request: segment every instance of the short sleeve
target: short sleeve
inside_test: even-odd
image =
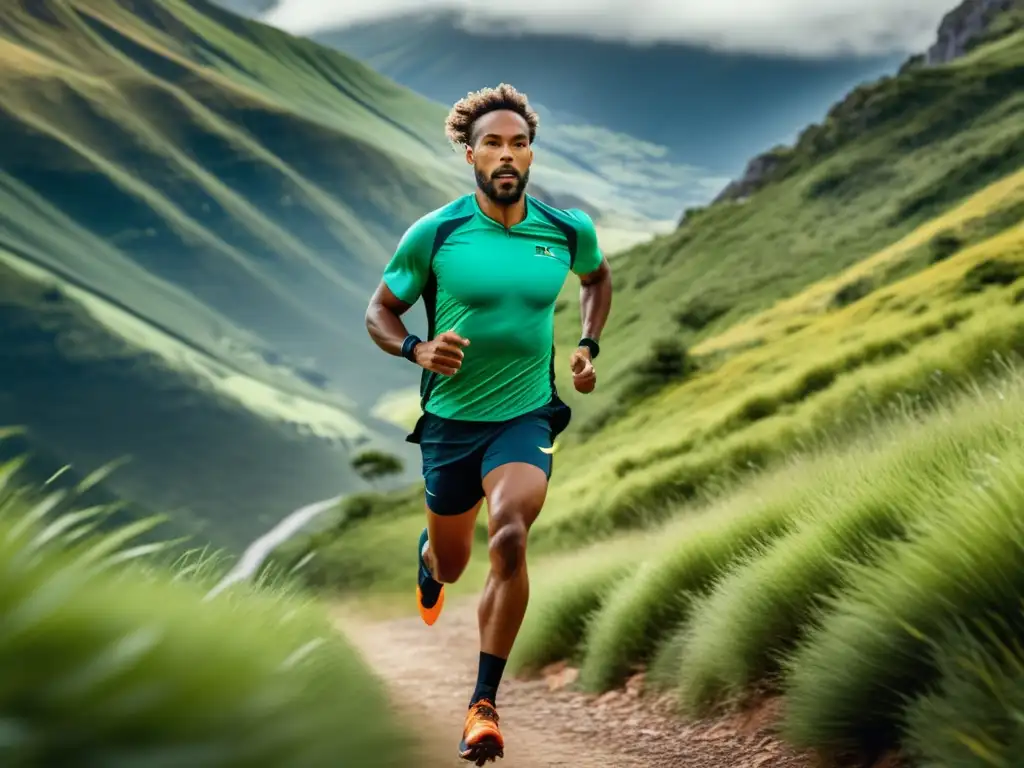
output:
[[[603,258],[598,243],[596,228],[590,216],[582,210],[575,209],[571,212],[578,223],[577,230],[577,251],[573,269],[574,273],[581,276],[594,272],[600,267]]]
[[[394,253],[384,270],[383,281],[398,298],[409,304],[414,304],[419,298],[426,284],[430,268],[431,250],[436,227],[431,217],[423,217],[410,226],[402,236]]]

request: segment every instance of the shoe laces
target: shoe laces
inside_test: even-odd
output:
[[[481,700],[473,705],[471,711],[474,719],[484,720],[497,723],[499,719],[498,713],[493,704],[486,700]]]

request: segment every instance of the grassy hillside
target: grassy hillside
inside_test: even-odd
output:
[[[975,768],[1013,764],[1021,737],[1019,678],[1024,625],[1021,608],[1024,519],[1024,369],[1017,363],[930,413],[912,413],[879,423],[857,441],[794,459],[691,514],[646,533],[614,539],[537,569],[531,606],[512,664],[521,674],[566,657],[580,667],[580,686],[595,692],[613,688],[642,668],[654,690],[671,691],[687,716],[784,697],[782,732],[790,742],[832,757],[861,759],[844,764],[872,765],[882,752],[900,747],[919,766],[952,765]]]
[[[135,536],[149,523],[98,537],[93,528],[105,510],[81,505],[79,496],[62,497],[21,486],[7,463],[0,465],[0,554],[4,621],[0,639],[0,660],[6,671],[0,706],[8,727],[0,748],[3,765],[125,766],[186,765],[201,768],[237,766],[326,768],[337,764],[339,754],[366,768],[398,768],[413,759],[408,732],[390,713],[383,688],[327,619],[323,607],[298,594],[281,581],[254,589],[245,586],[211,600],[204,599],[219,571],[217,562],[192,556],[169,564],[158,547],[139,546]]]
[[[774,181],[743,202],[722,202],[689,216],[676,233],[613,258],[616,289],[611,321],[602,342],[598,391],[586,398],[573,393],[563,364],[557,368],[561,389],[575,409],[574,423],[555,453],[555,479],[531,539],[535,551],[570,548],[627,529],[652,525],[750,474],[838,435],[854,434],[882,413],[916,404],[926,406],[945,390],[992,366],[995,356],[1024,351],[1024,219],[1024,96],[1016,86],[1024,66],[1024,39],[1018,33],[945,67],[909,72],[855,91],[818,127],[809,128]],[[319,554],[308,565],[310,578],[323,584],[398,587],[409,577],[393,566],[421,525],[421,497],[411,492],[374,503],[374,514],[345,514],[312,542],[295,542],[288,554],[293,561],[312,546]],[[560,349],[569,350],[578,338],[577,287],[569,281],[556,322]]]
[[[199,0],[145,0],[133,3],[44,0],[31,6],[9,5],[0,13],[1,94],[0,189],[6,248],[22,258],[57,271],[217,357],[304,394],[345,393],[352,402],[367,402],[373,390],[338,350],[367,343],[358,321],[381,264],[406,225],[423,211],[447,201],[457,191],[451,158],[440,129],[444,110],[340,54],[229,13]]]

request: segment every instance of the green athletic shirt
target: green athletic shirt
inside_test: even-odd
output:
[[[398,298],[412,305],[422,296],[426,308],[429,339],[451,329],[468,340],[461,369],[451,378],[424,370],[420,385],[424,411],[444,418],[491,422],[511,419],[549,403],[556,394],[554,382],[554,305],[570,270],[581,276],[597,270],[602,260],[593,221],[579,209],[560,210],[527,195],[525,220],[507,229],[482,211],[474,194],[468,194],[419,218],[404,234],[384,272],[383,281]]]

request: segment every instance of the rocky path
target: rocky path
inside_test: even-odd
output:
[[[553,667],[539,680],[505,679],[498,700],[506,743],[505,757],[494,768],[540,768],[552,765],[591,768],[807,768],[812,760],[795,754],[763,730],[772,719],[770,707],[746,717],[690,723],[674,718],[666,701],[642,696],[642,677],[633,678],[625,690],[594,697],[573,692],[566,686],[574,680],[574,669]],[[456,748],[475,675],[477,640],[475,605],[451,601],[436,626],[426,628],[415,614],[407,618],[374,622],[346,614],[339,623],[373,668],[391,687],[397,709],[422,725],[424,741],[416,761],[417,768],[465,768],[468,764],[457,757]]]

